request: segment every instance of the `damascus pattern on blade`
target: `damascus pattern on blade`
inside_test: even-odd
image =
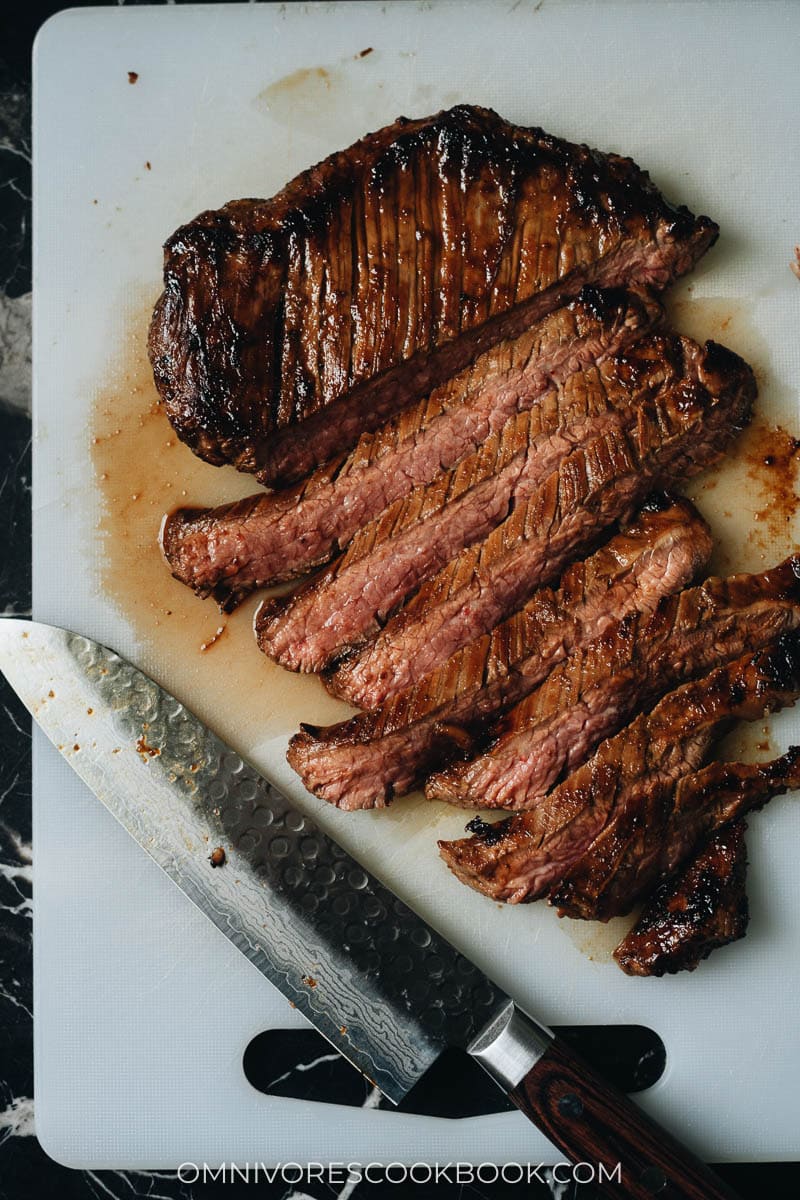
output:
[[[61,641],[49,666],[56,696],[33,713],[75,768],[112,813],[177,884],[318,1029],[396,1103],[448,1045],[466,1045],[509,1001],[505,994],[362,867],[177,700],[117,654],[81,636],[28,623],[30,654],[38,650],[39,630]],[[226,863],[213,870],[208,855],[219,844],[226,850]],[[77,687],[61,686],[77,670]]]

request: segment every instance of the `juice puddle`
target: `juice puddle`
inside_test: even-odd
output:
[[[725,575],[737,571],[761,571],[783,560],[797,545],[799,443],[794,435],[800,431],[771,423],[761,414],[782,410],[768,371],[769,348],[749,322],[747,305],[738,301],[692,297],[688,287],[676,289],[666,306],[671,327],[700,342],[713,338],[742,356],[753,368],[759,388],[754,420],[746,431],[734,442],[722,463],[687,482],[680,490],[693,499],[711,526],[715,543],[709,573]],[[614,948],[636,920],[635,914],[603,924],[562,919],[558,925],[580,952],[596,962],[608,962]],[[714,756],[726,760],[764,761],[781,753],[772,731],[772,721],[768,716],[763,722],[737,725],[717,746]]]
[[[558,927],[570,940],[579,951],[593,962],[606,963],[611,960],[613,951],[635,923],[636,913],[624,917],[615,918],[604,924],[596,921],[582,921],[564,917],[558,920]]]
[[[774,414],[795,411],[796,399],[781,394],[779,385],[769,372],[770,349],[750,321],[748,305],[739,300],[693,297],[690,284],[677,287],[667,301],[667,315],[674,329],[699,341],[714,339],[742,356],[753,368],[759,391],[751,426],[733,442],[723,462],[691,480],[680,490],[693,499],[711,524],[716,544],[710,567],[711,573],[727,574],[736,571],[759,571],[782,560],[796,544],[798,503],[797,474],[800,446],[796,438],[800,429],[775,423]]]
[[[297,726],[302,719],[329,724],[353,711],[327,695],[319,681],[286,672],[257,651],[252,629],[253,614],[264,593],[247,601],[232,615],[220,614],[212,600],[201,600],[171,576],[156,541],[163,512],[184,504],[211,506],[258,492],[257,481],[230,468],[218,468],[202,462],[177,438],[159,404],[146,353],[146,337],[151,308],[149,304],[133,314],[115,374],[96,393],[92,434],[92,456],[99,490],[100,586],[129,623],[141,647],[140,664],[188,703],[202,719],[244,754]]]
[[[146,338],[151,309],[150,301],[133,311],[116,371],[96,393],[91,447],[99,495],[100,586],[130,625],[140,645],[140,665],[188,702],[197,714],[243,754],[258,757],[257,749],[297,728],[301,720],[327,725],[354,711],[329,697],[317,680],[285,672],[258,652],[252,633],[253,614],[264,593],[249,600],[232,615],[220,615],[212,601],[199,599],[169,575],[156,540],[163,513],[181,505],[211,506],[240,498],[259,490],[251,476],[205,464],[178,440],[160,407],[146,355]],[[798,447],[792,431],[780,430],[759,417],[737,442],[723,464],[690,482],[686,489],[712,524],[716,543],[712,571],[759,570],[780,560],[794,547]],[[683,299],[670,306],[675,328],[700,340],[711,336],[741,353],[756,369],[762,393],[757,410],[770,407],[770,385],[760,364],[766,359],[766,349],[746,323],[744,307],[726,302]],[[403,800],[379,816],[391,826],[426,827],[429,836],[459,836],[464,815],[416,796]],[[635,919],[627,916],[604,925],[563,919],[557,924],[583,955],[603,963]],[[770,757],[770,724],[737,728],[722,746],[726,758]]]

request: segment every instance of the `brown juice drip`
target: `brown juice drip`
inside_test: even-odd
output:
[[[738,571],[760,571],[781,561],[796,548],[798,501],[797,488],[798,445],[792,431],[767,421],[761,413],[780,411],[777,385],[768,372],[769,348],[748,321],[748,306],[741,301],[692,298],[690,284],[677,288],[667,303],[668,319],[675,329],[701,342],[713,338],[742,356],[753,368],[759,388],[753,423],[733,442],[723,463],[690,480],[682,490],[695,501],[712,527],[716,544],[709,572],[722,575]]]
[[[797,512],[800,501],[797,489],[798,454],[800,454],[800,441],[780,426],[767,426],[756,420],[743,439],[742,453],[748,465],[748,474],[756,483],[762,495],[763,507],[755,512],[755,516],[760,525],[768,527],[776,538],[787,532]]]
[[[158,548],[157,535],[163,513],[181,505],[213,506],[243,497],[260,490],[252,477],[204,463],[177,439],[159,404],[146,354],[146,339],[153,298],[147,298],[132,315],[115,375],[97,390],[90,441],[98,491],[99,585],[126,619],[139,641],[139,664],[183,700],[219,734],[246,755],[272,739],[296,729],[302,720],[325,725],[350,715],[353,710],[328,696],[317,680],[284,671],[257,651],[252,631],[253,614],[264,593],[245,602],[234,614],[221,616],[212,600],[201,600],[171,576]],[[797,507],[796,481],[797,449],[792,434],[756,420],[722,465],[693,480],[686,489],[710,521],[717,541],[713,571],[760,570],[784,558],[794,546],[792,526]],[[678,300],[670,309],[674,327],[701,340],[712,336],[743,355],[758,369],[766,350],[747,329],[741,313],[731,302]],[[377,814],[382,822],[427,828],[434,857],[436,836],[459,837],[465,814],[414,795]],[[602,963],[633,922],[632,916],[604,925],[562,919],[558,924],[583,954]],[[732,732],[729,758],[775,756],[768,727],[760,724]],[[762,401],[768,385],[761,378]]]
[[[245,755],[267,740],[296,728],[302,719],[326,724],[349,715],[353,710],[328,696],[317,679],[295,675],[280,668],[259,652],[252,633],[253,614],[262,596],[251,598],[232,615],[221,615],[213,601],[199,599],[186,586],[173,579],[161,555],[157,540],[162,514],[183,504],[214,505],[255,493],[260,487],[252,477],[201,462],[176,436],[160,406],[145,350],[151,305],[147,303],[131,316],[129,333],[113,377],[96,391],[91,447],[98,491],[99,585],[125,617],[140,643],[139,663],[193,709],[211,727]]]
[[[604,964],[610,963],[614,949],[633,927],[641,910],[638,906],[633,913],[623,917],[613,918],[605,923],[594,921],[581,921],[565,917],[559,919],[558,928],[567,935],[577,949],[591,961]]]

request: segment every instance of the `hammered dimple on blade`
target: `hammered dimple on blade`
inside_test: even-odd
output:
[[[0,621],[0,665],[48,735],[101,800],[177,884],[304,1015],[394,1101],[399,1101],[447,1045],[466,1045],[509,998],[366,871],[273,786],[156,683],[112,651],[84,637],[33,622]],[[212,869],[208,853],[219,843],[228,857],[223,869]]]

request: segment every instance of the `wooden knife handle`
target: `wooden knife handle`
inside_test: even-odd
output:
[[[654,1122],[637,1105],[605,1081],[566,1045],[555,1038],[542,1056],[509,1095],[522,1112],[556,1144],[573,1163],[582,1162],[605,1167],[607,1179],[593,1178],[593,1186],[620,1200],[740,1200],[712,1171]]]

